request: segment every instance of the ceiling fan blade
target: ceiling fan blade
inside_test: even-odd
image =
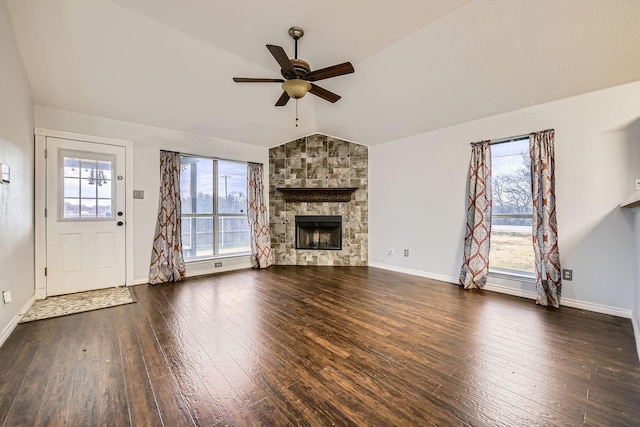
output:
[[[257,82],[261,83],[266,82],[276,82],[283,83],[284,81],[283,79],[279,79],[261,78],[249,78],[233,77],[233,81],[236,82]]]
[[[346,62],[344,63],[325,68],[309,72],[304,77],[305,80],[310,81],[316,81],[329,78],[347,74],[354,72],[354,68],[350,62]]]
[[[311,88],[309,92],[315,95],[332,103],[334,103],[342,97],[338,95],[325,89],[318,86],[312,83],[311,84]]]
[[[291,97],[287,94],[288,93],[283,91],[283,93],[276,103],[275,106],[282,106],[286,105],[290,98]]]
[[[283,71],[284,75],[287,79],[297,76],[291,62],[283,48],[279,46],[271,45],[266,45],[266,46],[278,63]]]

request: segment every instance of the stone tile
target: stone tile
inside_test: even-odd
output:
[[[298,140],[290,142],[285,144],[286,158],[303,158],[307,157],[306,150],[306,142],[304,138]]]
[[[355,193],[354,198],[356,202],[365,202],[368,200],[368,196],[367,191],[365,191],[358,189],[360,190],[356,190]]]
[[[352,178],[351,180],[350,178],[350,182],[349,186],[352,187],[366,189],[368,184],[367,185],[367,180],[362,178],[358,179]]]
[[[368,147],[365,145],[363,145],[352,143],[349,144],[350,148],[350,157],[368,157]]]
[[[327,157],[317,157],[315,158],[308,158],[306,165],[306,179],[324,179],[328,178]]]
[[[345,141],[334,138],[328,138],[328,157],[333,158],[342,158],[347,159],[349,156],[349,143]]]
[[[285,243],[285,241],[286,227],[284,223],[272,223],[271,226],[271,239],[272,245],[275,243]]]
[[[284,144],[276,147],[269,149],[269,158],[272,159],[284,159],[286,156],[286,152]]]
[[[328,178],[332,179],[348,179],[350,176],[350,163],[348,158],[339,158],[327,158],[327,166]]]
[[[273,190],[276,195],[281,193],[276,190],[278,188],[287,186],[286,185],[286,180],[282,179],[274,179],[274,180],[270,182],[270,195],[272,194],[271,189],[273,189]]]
[[[302,179],[307,178],[307,170],[308,168],[307,163],[307,159],[297,157],[299,158],[294,158],[286,159],[286,170],[285,175],[286,179]]]
[[[306,140],[307,158],[316,157],[325,158],[327,157],[328,149],[327,137],[323,135],[316,134],[307,137]]]
[[[305,188],[323,188],[327,187],[327,180],[325,179],[307,179],[303,186]]]
[[[350,180],[347,178],[332,178],[330,173],[328,180],[327,178],[326,183],[327,183],[326,187],[331,188],[350,187]]]

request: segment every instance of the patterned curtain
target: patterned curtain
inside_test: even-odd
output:
[[[469,175],[469,188],[467,214],[467,222],[464,246],[464,255],[459,282],[466,289],[475,288],[482,289],[486,283],[489,266],[489,258],[491,223],[492,196],[491,187],[491,156],[490,141],[472,143],[472,151]]]
[[[249,163],[247,165],[248,193],[248,216],[251,239],[251,264],[253,268],[266,268],[272,265],[271,241],[268,211],[264,201],[263,164]]]
[[[536,269],[536,284],[537,296],[536,303],[545,306],[551,305],[559,309],[559,303],[561,292],[561,270],[559,257],[556,212],[555,189],[555,170],[554,147],[555,133],[553,129],[531,134],[529,144],[530,150],[531,164],[533,207],[533,241]]]
[[[152,251],[149,279],[151,285],[173,281],[179,281],[185,277],[185,265],[182,251],[181,228],[180,170],[181,165],[180,158],[180,153],[160,150],[160,173],[161,177],[158,216]]]

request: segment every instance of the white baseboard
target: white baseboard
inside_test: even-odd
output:
[[[440,281],[449,283],[450,284],[457,284],[459,279],[454,277],[432,273],[411,269],[384,264],[376,263],[369,263],[369,266],[372,267],[416,276]]]
[[[244,257],[227,258],[223,258],[213,261],[209,260],[192,262],[187,264],[185,277],[191,277],[238,270],[251,268],[250,260],[248,256],[242,256]],[[134,279],[133,284],[137,285],[150,283],[148,277],[138,278]],[[223,267],[215,267],[214,261],[223,262]]]
[[[626,318],[632,319],[632,311],[630,310],[593,303],[562,297],[560,305],[584,310]],[[458,284],[458,278],[416,270],[383,264],[375,263],[369,263],[371,267],[432,279],[454,284]],[[484,288],[484,290],[506,294],[529,299],[535,300],[536,296],[535,292],[527,291],[502,285],[488,284]],[[638,332],[636,332],[636,343],[640,343],[638,336]],[[635,331],[638,325],[634,323]]]
[[[631,319],[632,317],[632,310],[624,309],[598,304],[572,299],[561,297],[561,305],[578,309],[611,315],[613,316]]]
[[[36,300],[35,293],[25,304],[21,309],[18,314],[14,317],[4,329],[0,335],[0,345],[1,347],[14,330],[17,325],[24,314],[26,314]]]

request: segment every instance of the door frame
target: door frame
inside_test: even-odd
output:
[[[40,128],[36,127],[34,131],[35,135],[35,160],[34,164],[35,172],[35,199],[34,203],[35,221],[35,293],[36,299],[44,299],[47,295],[47,280],[45,271],[47,264],[47,249],[46,245],[47,237],[45,212],[46,206],[46,164],[45,151],[47,137],[52,137],[108,145],[125,147],[125,210],[126,214],[125,227],[125,286],[133,286],[133,168],[133,141],[101,137]]]

